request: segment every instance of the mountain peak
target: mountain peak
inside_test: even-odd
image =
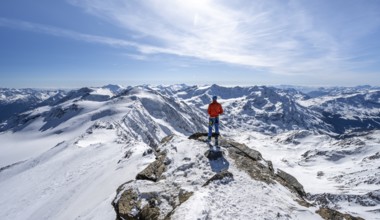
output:
[[[104,89],[108,89],[115,94],[116,94],[125,89],[124,87],[120,85],[109,84],[102,87]]]

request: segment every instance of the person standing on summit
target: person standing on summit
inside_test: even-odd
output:
[[[219,127],[219,115],[223,113],[223,109],[220,103],[217,102],[217,96],[213,96],[212,98],[213,102],[209,104],[208,109],[209,118],[208,135],[208,142],[211,142],[212,132],[213,127],[215,127],[215,135],[216,133],[215,141],[215,145],[218,146]]]

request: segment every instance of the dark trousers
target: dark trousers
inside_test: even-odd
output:
[[[213,127],[215,127],[215,132],[217,136],[216,135],[215,142],[217,146],[218,142],[219,128],[219,117],[214,117],[216,118],[209,118],[208,135],[208,139],[211,140]]]

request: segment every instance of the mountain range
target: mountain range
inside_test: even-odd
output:
[[[330,219],[334,216],[355,219],[380,219],[380,171],[380,88],[367,86],[352,87],[316,88],[281,86],[224,87],[219,85],[199,86],[182,85],[164,86],[127,86],[109,85],[101,87],[88,87],[72,90],[0,89],[0,219],[219,219]],[[206,132],[208,123],[207,108],[213,95],[217,95],[225,113],[220,117],[222,156],[217,158],[210,157],[210,150],[201,133]]]

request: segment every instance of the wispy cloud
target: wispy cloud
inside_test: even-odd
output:
[[[154,0],[136,1],[114,0],[67,0],[70,4],[82,8],[88,13],[106,20],[110,23],[119,27],[131,36],[128,40],[102,36],[96,36],[44,25],[4,19],[0,19],[0,25],[10,26],[88,42],[104,44],[116,47],[135,48],[140,54],[127,55],[135,59],[145,59],[148,54],[166,54],[227,63],[233,65],[240,65],[280,74],[290,75],[323,73],[327,74],[335,72],[350,71],[369,61],[353,61],[356,57],[365,56],[366,51],[358,54],[357,40],[370,34],[380,26],[380,15],[375,9],[368,13],[369,5],[357,10],[352,0],[348,1],[350,5],[346,10],[344,3],[340,5],[328,5],[335,4],[328,1],[319,1],[310,5],[306,2],[294,0],[284,1],[261,1],[243,0],[231,1],[209,0],[194,0],[190,1],[176,0]],[[317,15],[322,11],[323,15]],[[328,7],[332,6],[333,10]]]
[[[171,53],[168,49],[157,47],[150,45],[142,44],[137,42],[121,39],[110,37],[86,34],[70,30],[47,25],[17,20],[13,20],[5,18],[0,18],[0,26],[22,30],[37,32],[54,36],[67,38],[75,40],[106,45],[119,48],[132,48],[140,52],[140,54],[129,54],[130,57],[134,57],[136,59],[141,59],[144,57],[141,53],[147,54],[154,53]]]
[[[225,1],[203,0],[185,1],[179,0],[161,1],[157,0],[131,1],[113,0],[109,1],[95,0],[68,0],[72,4],[84,8],[87,12],[105,19],[125,29],[156,40],[155,49],[144,51],[151,53],[165,52],[183,56],[197,57],[196,58],[265,69],[275,73],[288,74],[298,74],[340,71],[344,69],[355,68],[356,63],[350,63],[349,60],[351,55],[347,53],[356,37],[370,32],[380,24],[371,20],[371,25],[364,25],[356,19],[352,21],[345,19],[349,24],[337,24],[329,25],[328,18],[317,17],[315,13],[297,1]],[[347,36],[343,42],[339,33],[345,32]],[[356,33],[355,28],[364,29],[365,33]],[[322,19],[325,23],[319,26],[318,19]],[[329,19],[336,19],[329,14]],[[338,20],[342,18],[339,14]]]

